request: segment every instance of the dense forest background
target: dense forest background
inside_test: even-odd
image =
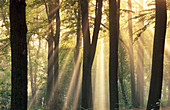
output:
[[[153,51],[159,51],[159,48],[154,48],[154,41],[156,25],[156,2],[152,0],[123,0],[119,1],[113,0],[61,0],[26,0],[26,16],[27,32],[26,36],[27,46],[27,83],[27,97],[23,97],[27,102],[27,109],[32,110],[77,110],[81,109],[83,110],[92,108],[95,110],[108,110],[113,107],[118,109],[129,108],[146,108],[150,91],[151,73],[153,72]],[[12,2],[8,0],[0,0],[0,110],[11,110],[11,88],[12,84],[19,86],[19,84],[24,82],[15,83],[11,81],[12,74],[11,67],[12,60],[11,49],[11,42],[12,38],[10,39],[11,34],[10,15],[11,17],[9,8]],[[170,0],[163,0],[166,4],[167,15],[165,45],[163,67],[163,79],[161,91],[162,91],[161,98],[156,104],[162,108],[166,108],[170,107],[170,24]],[[110,55],[112,55],[112,51],[108,49],[115,49],[116,45],[118,50],[116,55],[116,51],[113,52],[114,57],[112,62],[117,62],[118,68],[113,70],[118,79],[111,79],[110,74],[112,70],[110,68],[112,64]],[[113,84],[113,96],[118,98],[118,102],[116,106],[111,103],[112,92],[111,91],[111,84]],[[115,9],[116,15],[112,21],[111,14]],[[16,79],[14,79],[19,81],[22,74],[17,74]],[[110,30],[117,26],[115,33]],[[152,86],[156,93],[157,85]],[[118,89],[118,95],[115,96],[115,89]],[[110,38],[110,35],[117,35],[117,37]],[[111,1],[115,1],[116,6],[109,6],[115,2]],[[160,61],[154,63],[155,65],[159,65]],[[24,87],[18,87],[21,92]],[[155,44],[160,48],[162,44]],[[21,66],[26,63],[21,61]],[[114,84],[108,81],[116,81]],[[159,11],[164,9],[159,7]],[[162,27],[158,28],[161,32]],[[162,0],[157,0],[158,3]],[[159,78],[155,80],[158,82]],[[24,110],[19,108],[18,108],[18,110]],[[116,68],[116,63],[114,63],[115,67]],[[116,82],[118,86],[116,88]],[[88,9],[88,14],[86,13]]]

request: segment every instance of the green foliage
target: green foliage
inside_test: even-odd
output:
[[[10,106],[11,96],[11,92],[10,87],[11,89],[11,84],[9,83],[1,82],[0,85],[0,106],[1,110],[10,110]]]
[[[119,93],[119,106],[121,107],[130,108],[131,106],[131,102],[130,97],[131,99],[130,95],[131,97],[131,91],[130,86],[131,88],[130,79],[130,75],[129,64],[127,58],[128,60],[126,49],[122,42],[119,42],[119,49],[118,53],[119,57],[118,61],[119,63],[118,72],[119,82],[122,78],[123,82],[123,84],[126,96],[126,99],[129,105],[127,105],[126,106],[125,101],[124,97],[125,98],[122,93],[122,89],[120,83],[119,84],[118,88],[120,92]]]

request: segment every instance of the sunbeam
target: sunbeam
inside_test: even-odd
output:
[[[40,89],[37,89],[37,90],[34,96],[31,100],[28,106],[28,110],[30,109],[35,101],[36,97],[39,95],[40,91]],[[42,87],[44,83],[40,83],[41,85],[40,84],[38,88],[42,88]]]
[[[58,83],[59,84],[63,76],[63,73],[66,71],[67,63],[70,59],[71,58],[70,55],[74,48],[73,46],[69,51],[66,57],[64,64],[59,72],[59,74],[58,78],[56,82],[54,82],[54,86],[52,92],[50,94],[50,98],[48,99],[52,99],[54,96],[54,90],[55,92],[58,87]]]
[[[100,39],[99,42],[100,46],[99,44],[100,48],[99,46],[99,55],[97,57],[97,62],[98,60],[97,66],[97,70],[95,74],[96,74],[95,77],[95,84],[94,89],[96,89],[92,92],[95,92],[92,94],[95,94],[93,102],[94,104],[94,110],[108,110],[108,104],[107,95],[108,95],[106,90],[108,90],[108,88],[106,88],[107,86],[106,87],[107,83],[105,82],[109,80],[105,78],[107,78],[105,74],[106,74],[105,70],[104,61],[105,61],[104,56],[104,42],[103,40],[105,39]]]
[[[73,73],[71,77],[71,79],[67,93],[66,97],[66,101],[65,99],[64,104],[62,110],[66,110],[67,106],[70,102],[70,98],[73,92],[73,90],[75,87],[74,88],[75,84],[75,80],[77,75],[75,75],[79,73],[77,72],[79,68],[79,64],[81,64],[78,62],[81,62],[81,54],[79,54],[77,62],[77,64],[75,64],[75,69],[74,67]],[[80,90],[80,84],[78,84],[78,89],[77,87],[78,91],[77,90],[78,94],[76,94],[77,98],[77,102],[78,101],[78,97]],[[75,108],[76,106],[76,101],[75,103]],[[82,83],[80,81],[77,82]],[[80,77],[79,79],[81,79]]]

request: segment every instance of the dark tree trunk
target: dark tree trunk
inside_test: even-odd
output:
[[[153,53],[152,68],[151,77],[150,88],[148,102],[147,106],[147,110],[152,110],[150,109],[158,110],[160,106],[161,93],[162,87],[163,69],[164,51],[165,37],[166,31],[167,15],[166,4],[166,0],[156,0],[156,18],[155,31],[154,40]]]
[[[11,100],[11,110],[27,110],[27,46],[26,35],[27,31],[26,20],[25,9],[26,5],[25,0],[10,0],[10,33],[11,49],[11,53],[12,61],[11,59],[12,65],[12,77],[11,75],[12,81]]]
[[[92,90],[91,75],[91,71],[94,58],[96,49],[97,42],[99,30],[100,28],[101,19],[102,11],[102,0],[96,0],[96,6],[95,15],[96,15],[95,19],[94,32],[93,30],[92,44],[90,38],[89,23],[88,14],[89,16],[88,7],[88,0],[81,0],[81,5],[82,19],[82,23],[83,41],[83,70],[82,87],[82,110],[83,108],[86,109],[93,108],[92,99]]]
[[[119,26],[117,25],[119,25],[118,20],[118,8],[116,0],[109,0],[109,23],[110,39],[110,48],[109,65],[109,83],[110,99],[110,110],[118,109],[119,107],[118,102],[119,104],[118,99],[118,75],[117,77],[118,73],[118,44],[119,34],[118,30]]]
[[[51,98],[52,95],[53,83],[53,38],[52,37],[48,39],[48,69],[47,84],[47,101],[49,107],[52,100],[52,96]]]
[[[56,0],[55,2],[56,6],[57,10],[56,8],[56,14],[55,12],[56,16],[56,32],[54,40],[54,103],[53,107],[54,105],[54,110],[58,110],[58,107],[59,105],[57,101],[58,93],[57,84],[58,80],[59,68],[59,45],[60,31],[60,20],[59,5],[59,0]],[[55,10],[54,8],[53,10]]]
[[[52,0],[50,0],[52,1],[48,3],[48,6],[45,1],[46,0],[44,0],[46,11],[48,17],[49,27],[48,43],[48,71],[47,76],[48,74],[47,79],[47,103],[48,109],[52,109],[50,108],[54,105],[52,105],[53,97],[53,85],[54,79],[53,77],[54,73],[53,75],[54,71],[54,48],[53,44],[54,46],[54,30],[53,26],[54,12],[54,5]]]

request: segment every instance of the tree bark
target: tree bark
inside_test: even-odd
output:
[[[53,99],[52,95],[53,97],[53,92],[52,92],[53,90],[54,76],[53,77],[54,73],[54,52],[53,48],[54,50],[53,44],[54,46],[54,30],[53,26],[54,14],[54,10],[53,12],[54,7],[53,0],[50,0],[52,1],[48,3],[48,6],[47,3],[46,4],[45,0],[44,1],[46,10],[47,18],[48,16],[49,28],[48,40],[48,65],[47,80],[47,105],[48,107],[46,108],[51,109],[52,105],[53,107],[52,103]]]
[[[51,99],[52,94],[53,84],[53,38],[52,37],[48,39],[48,69],[47,84],[47,101],[49,107],[51,102],[52,102],[52,97]]]
[[[109,0],[109,21],[110,43],[110,48],[109,65],[109,83],[110,99],[110,110],[119,109],[118,94],[118,75],[117,77],[118,73],[118,44],[119,34],[118,30],[119,26],[117,25],[119,25],[118,20],[118,6],[116,0]]]
[[[59,45],[60,31],[60,20],[59,5],[59,0],[55,0],[56,7],[55,8],[57,8],[55,13],[56,15],[56,33],[54,39],[54,103],[53,107],[54,105],[54,110],[58,110],[59,109],[58,107],[59,105],[57,101],[58,93],[57,85],[59,72]],[[56,9],[52,9],[54,10]]]
[[[95,22],[93,34],[92,39],[92,44],[90,38],[89,23],[88,14],[89,16],[88,5],[88,0],[81,0],[81,5],[82,19],[82,23],[83,41],[83,70],[82,87],[82,109],[88,109],[93,108],[92,99],[92,90],[91,75],[91,71],[94,58],[96,49],[97,42],[98,36],[99,31],[101,22],[102,8],[102,0],[96,0],[96,8],[95,13],[96,17],[95,18]]]
[[[158,110],[160,106],[161,93],[162,87],[163,69],[164,51],[165,38],[166,32],[167,15],[166,4],[166,0],[156,0],[156,17],[155,32],[154,39],[153,54],[151,78],[150,87],[148,102],[147,106],[147,110],[155,109]]]
[[[26,35],[27,31],[26,20],[25,9],[26,5],[25,0],[10,0],[10,32],[11,50],[11,54],[12,60],[11,58],[12,66],[12,73],[11,77],[12,81],[11,100],[11,110],[27,110],[27,42]]]

